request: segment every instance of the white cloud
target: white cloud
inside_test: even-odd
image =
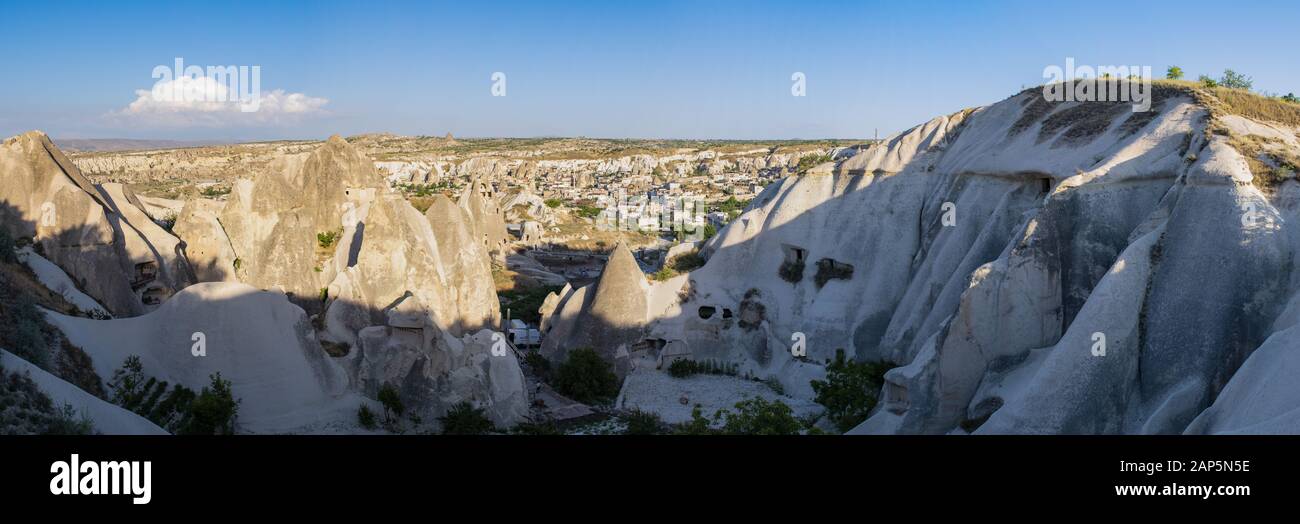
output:
[[[228,84],[207,76],[192,77],[183,75],[173,80],[161,80],[150,90],[136,90],[137,99],[121,110],[111,112],[108,116],[113,119],[160,126],[269,126],[297,123],[305,117],[324,113],[323,107],[328,103],[328,99],[297,93],[288,93],[280,89],[263,93],[256,89],[257,77],[241,86],[236,80]]]

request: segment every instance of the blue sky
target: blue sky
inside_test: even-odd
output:
[[[940,114],[997,101],[1041,80],[1043,68],[1073,56],[1080,65],[1151,65],[1159,77],[1170,63],[1182,66],[1191,77],[1232,68],[1254,77],[1256,89],[1282,93],[1300,90],[1296,29],[1300,24],[1300,2],[980,2],[694,1],[672,2],[157,2],[39,2],[0,0],[0,135],[40,128],[59,139],[96,137],[247,140],[380,132],[469,136],[560,136],[723,138],[860,138],[899,131]],[[318,111],[255,122],[236,119],[199,125],[161,123],[147,115],[121,116],[122,111],[154,83],[151,70],[178,57],[193,65],[258,65],[262,68],[261,88],[328,100]],[[506,72],[507,97],[491,97],[492,72]],[[807,97],[790,96],[793,72],[806,74]]]

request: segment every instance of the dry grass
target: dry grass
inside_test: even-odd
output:
[[[1279,99],[1266,97],[1246,91],[1219,87],[1213,89],[1214,96],[1222,102],[1225,110],[1229,113],[1256,120],[1269,121],[1300,127],[1300,104],[1286,102]]]
[[[1284,182],[1289,179],[1294,179],[1300,167],[1300,154],[1285,149],[1282,141],[1253,135],[1244,136],[1228,133],[1228,144],[1245,158],[1253,178],[1252,183],[1265,192],[1272,193]]]
[[[1265,121],[1300,127],[1300,104],[1287,102],[1280,99],[1268,97],[1244,90],[1227,88],[1220,86],[1209,88],[1197,82],[1181,80],[1158,80],[1154,83],[1157,90],[1177,91],[1191,96],[1199,103],[1220,114],[1232,114],[1259,121]]]
[[[0,262],[0,273],[7,277],[17,294],[24,294],[30,296],[37,305],[65,315],[85,316],[77,307],[69,302],[61,295],[52,291],[45,287],[26,265],[20,263],[14,264]]]

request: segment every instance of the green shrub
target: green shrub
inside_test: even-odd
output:
[[[793,284],[797,284],[802,278],[805,265],[803,261],[785,261],[780,267],[778,271],[779,276],[784,280]]]
[[[720,410],[717,417],[723,421],[721,432],[725,434],[740,435],[798,435],[805,425],[794,416],[791,408],[779,400],[770,402],[758,397],[754,397],[735,404],[736,412]]]
[[[180,433],[195,435],[228,435],[233,434],[240,401],[233,398],[230,381],[222,379],[220,372],[210,375],[210,386],[204,387],[194,400],[190,408],[190,416],[188,422]]]
[[[486,417],[484,409],[474,408],[472,404],[463,401],[456,404],[443,416],[438,418],[442,425],[442,435],[476,435],[487,434],[493,430],[493,423]]]
[[[556,389],[562,394],[574,400],[587,404],[605,402],[617,396],[620,386],[619,380],[606,361],[590,348],[580,348],[570,351],[567,359],[558,367],[555,382]]]
[[[1281,101],[1292,103],[1300,103],[1300,97],[1298,97],[1293,93],[1289,93],[1280,97]]]
[[[540,323],[541,317],[539,310],[548,295],[553,292],[557,293],[563,288],[559,286],[537,286],[525,288],[521,287],[506,291],[498,291],[498,297],[502,299],[501,310],[502,317],[506,317],[506,309],[510,309],[511,318],[517,318],[527,323],[534,324]]]
[[[796,173],[802,174],[815,167],[821,164],[831,161],[831,157],[828,155],[810,155],[801,157],[796,167]]]
[[[0,225],[0,262],[14,264],[18,262],[15,242],[7,228]]]
[[[109,383],[109,400],[148,419],[164,429],[176,434],[208,435],[219,434],[233,434],[240,401],[233,397],[230,381],[222,379],[219,372],[210,376],[210,385],[203,388],[197,395],[190,389],[178,384],[169,387],[168,382],[144,375],[139,357],[131,354],[124,362],[123,366],[114,372]]]
[[[544,202],[546,206],[553,209],[557,208],[563,204],[562,200],[555,198],[547,199]]]
[[[859,424],[867,418],[878,402],[878,394],[884,382],[884,374],[895,366],[886,362],[858,362],[846,358],[843,350],[837,350],[835,358],[827,367],[827,381],[815,380],[810,383],[815,393],[815,401],[825,407],[828,418],[842,432],[846,432]]]
[[[377,427],[375,414],[373,412],[367,405],[363,404],[358,408],[358,421],[361,426],[366,429],[371,430],[375,429]]]
[[[384,408],[386,422],[392,423],[401,417],[405,409],[404,405],[400,397],[400,393],[396,387],[391,384],[385,384],[379,389],[377,398]]]
[[[692,408],[691,421],[678,425],[674,433],[678,435],[710,435],[717,434],[718,431],[712,428],[712,421],[704,416],[702,412],[701,406],[697,404]]]
[[[317,238],[319,247],[323,249],[328,249],[332,247],[342,234],[342,230],[334,230],[336,231],[322,232],[317,234],[316,237]]]
[[[91,435],[95,433],[93,423],[86,412],[77,413],[73,405],[65,403],[62,409],[56,411],[49,421],[44,432],[47,435]]]
[[[697,367],[694,361],[686,359],[679,359],[673,361],[669,366],[668,371],[670,375],[675,378],[684,378],[697,373]]]
[[[705,263],[704,257],[700,256],[698,250],[674,257],[670,262],[670,267],[675,271],[681,273],[685,273],[703,266]]]
[[[54,335],[54,330],[47,322],[30,295],[21,292],[9,281],[7,276],[0,274],[0,346],[21,358],[43,369],[49,369],[51,346],[51,340]]]
[[[738,373],[738,364],[728,363],[713,360],[697,361],[686,359],[679,359],[672,362],[669,366],[668,371],[670,375],[675,378],[683,378],[697,374],[736,376]]]
[[[85,414],[78,415],[73,406],[66,404],[60,408],[35,384],[27,373],[7,372],[0,367],[0,435],[86,435],[94,433],[93,425]]]
[[[664,424],[657,414],[638,410],[634,410],[623,416],[627,423],[627,427],[624,434],[631,435],[657,435],[663,432]]]
[[[200,191],[200,194],[205,197],[212,198],[227,195],[232,192],[232,188],[228,187],[210,186]]]
[[[1219,82],[1214,79],[1205,75],[1201,75],[1197,80],[1205,87],[1210,88],[1214,88],[1219,86]]]
[[[1184,74],[1183,70],[1177,66],[1169,66],[1166,75],[1166,79],[1174,80],[1178,80],[1183,78]]]

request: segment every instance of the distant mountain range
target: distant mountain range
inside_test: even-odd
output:
[[[105,139],[54,139],[53,141],[63,150],[86,152],[99,152],[168,149],[232,144],[237,142],[216,140],[197,141],[135,139],[103,138]]]

